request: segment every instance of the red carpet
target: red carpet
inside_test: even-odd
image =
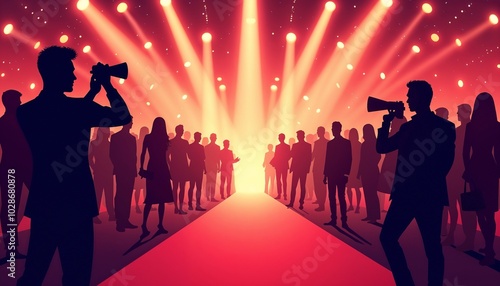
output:
[[[394,285],[390,271],[376,263],[349,246],[284,206],[265,194],[237,193],[224,202],[106,280],[100,285],[284,285]]]

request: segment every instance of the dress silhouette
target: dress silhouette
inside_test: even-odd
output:
[[[276,173],[275,170],[270,163],[275,154],[273,150],[273,145],[269,143],[267,147],[269,151],[265,153],[264,161],[262,166],[264,167],[265,173],[265,186],[264,190],[266,194],[272,195],[274,188],[275,181],[275,177]]]
[[[359,160],[360,157],[361,143],[359,140],[359,134],[356,128],[351,128],[348,133],[350,143],[351,141],[352,157],[352,163],[348,181],[346,185],[346,193],[348,198],[349,204],[347,211],[351,211],[354,210],[353,205],[353,194],[352,189],[354,189],[356,193],[356,206],[355,213],[359,213],[360,211],[361,193],[360,189],[362,185],[361,181],[357,177],[360,161]]]
[[[299,202],[299,208],[303,210],[303,206],[306,193],[306,179],[310,169],[312,154],[312,149],[311,144],[305,142],[305,132],[301,130],[297,131],[297,136],[298,142],[293,145],[290,154],[292,160],[290,168],[290,173],[292,173],[292,182],[290,196],[290,201],[287,207],[293,207],[295,199],[297,185],[300,180],[300,186],[301,190]]]
[[[229,140],[223,140],[223,148],[220,152],[220,162],[221,160],[220,166],[221,178],[220,191],[221,199],[225,199],[225,194],[224,189],[228,198],[231,194],[232,178],[234,169],[233,164],[239,162],[240,158],[234,158],[233,152],[229,148],[230,144]]]
[[[336,195],[338,195],[342,225],[343,227],[347,228],[347,212],[345,196],[345,191],[349,173],[351,169],[352,161],[352,153],[350,141],[342,137],[341,134],[342,126],[340,122],[332,122],[332,133],[334,137],[331,141],[328,142],[326,151],[323,182],[328,185],[328,191],[331,214],[331,221],[324,224],[335,226],[337,218]]]
[[[326,152],[328,140],[325,137],[325,128],[321,126],[317,128],[317,132],[318,138],[314,143],[313,147],[312,156],[313,164],[312,169],[314,185],[314,191],[316,196],[318,207],[314,210],[319,211],[324,211],[325,207],[326,195],[326,186],[323,182],[323,174],[325,163]]]
[[[495,263],[495,253],[493,248],[496,228],[495,218],[495,214],[498,210],[499,194],[500,161],[500,123],[497,121],[496,110],[493,98],[489,93],[484,92],[479,94],[476,98],[472,115],[471,120],[466,126],[463,153],[463,160],[465,168],[463,177],[470,185],[471,191],[480,193],[484,202],[486,207],[484,209],[477,211],[477,218],[485,243],[485,247],[479,251],[484,253],[485,257],[480,261],[481,265],[491,265]]]
[[[289,163],[288,162],[290,158],[290,146],[285,143],[285,135],[280,133],[278,137],[280,144],[276,145],[275,152],[274,156],[270,163],[275,169],[276,173],[276,179],[278,195],[277,195],[276,199],[281,199],[282,193],[285,200],[287,200],[287,175],[289,167]]]
[[[377,153],[387,153],[398,149],[398,158],[391,196],[391,203],[380,234],[380,240],[384,250],[397,285],[414,285],[413,280],[402,249],[399,243],[399,238],[414,218],[417,222],[422,238],[428,262],[428,285],[442,285],[444,276],[444,258],[440,239],[441,221],[443,206],[448,204],[446,176],[453,162],[454,153],[455,131],[454,124],[435,115],[429,108],[433,93],[430,84],[424,81],[412,81],[408,83],[407,101],[410,111],[417,112],[410,121],[402,125],[397,133],[389,138],[389,131],[390,123],[394,117],[393,111],[384,116],[384,121],[378,131],[377,144]]]
[[[210,143],[205,146],[205,153],[206,157],[205,161],[206,169],[206,179],[207,181],[206,186],[207,200],[213,202],[219,202],[215,198],[215,192],[217,175],[221,168],[220,163],[220,147],[216,144],[217,136],[213,132],[210,136]]]
[[[374,129],[371,124],[366,124],[363,128],[363,135],[364,141],[361,146],[359,166],[357,178],[361,179],[365,199],[367,215],[364,221],[375,222],[380,218],[380,205],[377,194],[377,190],[380,173],[378,166],[381,156],[376,150],[376,138]]]
[[[201,132],[194,132],[194,142],[189,145],[188,155],[190,162],[189,168],[190,172],[190,186],[188,192],[188,202],[189,210],[193,209],[192,201],[194,188],[196,187],[196,211],[203,211],[207,210],[201,207],[201,193],[203,178],[204,173],[206,173],[205,160],[206,157],[204,147],[200,144],[201,138]]]
[[[73,91],[73,84],[76,78],[72,61],[76,56],[76,51],[65,47],[52,46],[45,49],[39,54],[37,63],[43,82],[43,89],[35,99],[19,107],[17,114],[19,122],[31,150],[33,161],[33,175],[25,215],[31,218],[30,239],[24,274],[18,281],[18,285],[41,285],[56,249],[58,247],[63,274],[62,285],[89,285],[93,258],[93,225],[92,218],[98,214],[95,191],[88,160],[88,147],[91,128],[101,126],[117,126],[129,123],[131,119],[127,106],[117,91],[110,82],[110,76],[108,67],[99,63],[94,67],[89,94],[96,95],[103,86],[106,91],[111,107],[104,107],[86,98],[69,98],[63,93]]]
[[[163,118],[157,116],[153,122],[151,133],[145,136],[140,157],[140,169],[139,176],[144,172],[143,168],[147,151],[149,158],[147,165],[147,170],[149,174],[146,178],[146,196],[144,202],[145,205],[143,218],[141,239],[147,237],[150,233],[147,227],[147,222],[149,214],[151,210],[152,204],[158,204],[158,212],[159,218],[157,234],[167,233],[163,225],[163,221],[165,209],[165,203],[169,203],[173,202],[173,194],[171,182],[171,177],[167,162],[167,150],[169,147],[169,141],[166,130],[166,124]]]
[[[110,135],[110,131],[108,127],[99,127],[96,132],[96,139],[92,140],[89,146],[89,163],[94,175],[94,183],[98,207],[100,207],[102,197],[104,192],[105,204],[109,221],[115,221],[114,199],[113,192],[114,191],[113,184],[113,164],[110,158],[110,143],[109,139]],[[99,218],[95,216],[94,221],[96,223],[101,223]]]
[[[2,95],[2,101],[5,108],[5,114],[0,119],[0,145],[2,151],[0,165],[0,171],[3,177],[0,184],[0,194],[1,198],[0,217],[4,245],[6,252],[6,258],[9,257],[11,252],[8,248],[10,235],[6,232],[10,229],[14,227],[15,243],[15,258],[25,258],[25,255],[19,253],[18,249],[19,241],[17,226],[6,226],[10,224],[18,225],[23,217],[20,208],[23,186],[24,184],[29,190],[30,186],[32,173],[32,164],[31,151],[19,124],[16,115],[17,110],[21,103],[21,93],[15,90],[7,90]],[[15,181],[15,199],[14,209],[16,215],[13,221],[9,220],[9,210],[8,206],[9,196],[9,174]]]
[[[183,205],[184,201],[186,183],[189,179],[189,166],[187,154],[189,146],[188,141],[182,138],[184,131],[183,125],[177,125],[175,129],[175,137],[171,140],[168,155],[170,159],[169,164],[172,177],[173,188],[174,194],[174,200],[175,208],[174,212],[177,214],[187,214],[183,209]]]
[[[113,170],[116,180],[115,205],[116,229],[119,232],[123,232],[128,228],[133,229],[138,227],[132,224],[129,220],[135,178],[137,175],[137,166],[136,139],[130,132],[132,125],[132,120],[131,122],[123,126],[122,130],[112,135],[110,142],[110,157],[113,164]]]

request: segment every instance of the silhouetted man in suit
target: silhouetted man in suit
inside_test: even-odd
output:
[[[125,102],[110,82],[109,68],[99,63],[93,67],[93,74],[89,93],[96,95],[103,86],[106,91],[111,107],[104,107],[88,99],[66,97],[64,93],[73,91],[73,84],[76,78],[72,61],[76,56],[76,52],[71,48],[53,46],[43,50],[39,55],[37,65],[43,81],[43,89],[35,99],[19,107],[17,114],[22,129],[30,147],[33,158],[33,174],[30,192],[28,198],[25,215],[31,218],[30,240],[24,274],[18,281],[18,285],[41,285],[56,249],[58,247],[63,273],[63,285],[89,285],[93,258],[93,225],[92,218],[98,214],[95,191],[88,160],[88,147],[91,127],[104,126],[117,126],[130,123],[131,117]]]
[[[345,195],[346,185],[352,162],[352,153],[350,141],[341,136],[342,126],[340,122],[332,122],[332,133],[334,137],[332,140],[327,143],[327,147],[325,159],[323,184],[328,184],[328,190],[331,214],[331,221],[324,224],[335,226],[337,217],[336,198],[336,194],[338,194],[341,215],[342,227],[347,228],[346,202]]]
[[[113,172],[115,175],[116,181],[115,206],[116,228],[117,232],[124,232],[126,228],[133,229],[138,228],[129,221],[130,215],[130,211],[135,179],[137,175],[137,164],[136,139],[130,132],[133,124],[131,120],[129,123],[123,126],[122,130],[111,136],[110,145],[110,157],[113,164]]]
[[[207,182],[206,184],[207,200],[214,202],[219,202],[215,198],[215,193],[217,173],[220,172],[220,147],[215,143],[217,139],[216,134],[212,133],[210,136],[210,143],[205,146],[205,153],[206,157],[205,161],[206,169],[206,176]]]
[[[287,207],[293,207],[294,202],[295,200],[297,184],[300,181],[301,192],[299,202],[299,209],[303,209],[303,205],[306,192],[306,179],[310,169],[312,153],[312,149],[310,143],[305,142],[305,132],[301,130],[297,131],[297,136],[298,142],[293,145],[291,151],[291,156],[292,160],[290,168],[290,173],[293,173],[292,178],[291,192],[290,197],[290,201]]]
[[[188,156],[189,142],[185,139],[182,138],[184,131],[183,125],[177,125],[175,128],[175,137],[171,140],[167,155],[170,160],[169,161],[170,170],[172,178],[173,190],[174,197],[175,213],[180,214],[187,214],[183,209],[186,183],[189,179],[189,169]]]
[[[278,137],[280,144],[276,145],[275,154],[273,158],[270,163],[276,170],[276,178],[278,194],[276,199],[281,199],[282,192],[286,201],[287,197],[287,175],[289,167],[289,163],[288,162],[290,158],[290,146],[285,143],[285,136],[282,132]]]
[[[232,150],[229,150],[230,140],[223,140],[223,149],[220,151],[221,181],[220,189],[221,199],[225,199],[224,192],[224,188],[226,188],[227,198],[231,195],[232,176],[234,168],[232,164],[239,162],[241,158],[234,158]]]
[[[201,198],[201,190],[203,178],[203,174],[206,173],[205,162],[205,154],[204,147],[200,144],[201,138],[201,132],[194,132],[194,142],[189,145],[188,154],[190,162],[189,168],[190,170],[190,187],[188,191],[188,202],[189,210],[193,210],[192,202],[193,196],[194,187],[196,186],[196,211],[205,211],[206,209],[202,208],[200,204]]]
[[[23,184],[29,189],[31,181],[32,167],[32,161],[30,149],[16,117],[16,113],[21,103],[21,93],[15,90],[7,90],[2,95],[2,102],[5,107],[5,114],[0,119],[0,144],[2,151],[0,166],[0,193],[1,199],[0,218],[4,244],[6,252],[6,259],[10,258],[12,252],[16,258],[25,258],[26,256],[19,253],[18,249],[19,241],[17,226],[23,216],[19,208],[21,200]],[[14,204],[15,216],[9,217],[9,200],[14,199]],[[9,193],[9,180],[15,182],[14,193]],[[13,230],[15,241],[14,245],[9,245],[11,235],[7,231]],[[6,226],[13,223],[14,227]]]
[[[321,126],[317,128],[317,132],[318,138],[314,143],[312,154],[313,166],[312,170],[313,174],[314,189],[317,200],[318,206],[319,207],[314,210],[319,211],[324,211],[325,204],[326,198],[326,187],[323,182],[326,152],[328,140],[325,137],[325,128]]]
[[[377,152],[382,153],[387,153],[398,149],[398,158],[391,195],[392,202],[390,206],[380,235],[380,239],[397,285],[414,285],[414,283],[403,252],[398,240],[412,220],[416,220],[420,230],[428,260],[428,285],[442,285],[444,273],[444,258],[440,241],[441,219],[443,208],[448,202],[446,176],[452,165],[454,157],[455,128],[454,124],[434,114],[430,109],[433,92],[430,84],[424,81],[412,81],[408,83],[407,101],[410,111],[417,112],[411,120],[401,126],[400,130],[392,136],[388,137],[390,125],[395,116],[392,110],[385,116],[377,138]]]

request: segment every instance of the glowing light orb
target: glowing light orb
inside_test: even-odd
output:
[[[499,68],[500,70],[500,64],[497,64],[497,68]]]
[[[320,113],[321,111],[321,109],[319,107],[317,110],[316,108],[316,113]]]
[[[462,44],[461,40],[460,39],[456,39],[455,41],[456,45],[460,47]]]
[[[146,49],[150,49],[152,47],[152,43],[151,42],[147,42],[144,44],[144,48]]]
[[[12,24],[7,24],[4,28],[3,32],[5,32],[3,33],[7,35],[10,34],[13,30],[14,28]]]
[[[154,84],[151,84],[149,88],[151,91],[154,87]]]
[[[292,43],[296,42],[297,37],[296,36],[294,33],[288,33],[286,37],[287,42]]]
[[[183,95],[182,96],[182,100],[185,100],[189,97],[187,96],[189,95],[185,94]]]
[[[435,33],[434,32],[431,36],[432,41],[437,42],[438,42],[440,38],[439,35],[438,35]]]
[[[218,77],[217,80],[217,81],[221,82],[222,81],[222,77]]]
[[[420,53],[421,50],[420,50],[419,46],[415,45],[412,47],[413,52],[416,53]]]
[[[87,53],[90,52],[91,48],[89,45],[86,45],[83,49],[83,53]]]
[[[39,40],[36,44],[35,42],[34,49],[38,49],[39,48],[41,44]]]
[[[279,77],[275,77],[274,81],[275,80],[277,82],[281,81],[280,80],[280,78]]]
[[[5,77],[5,73],[1,73],[0,75],[1,77]]]
[[[30,89],[32,89],[32,91],[35,87],[36,86],[35,83],[31,83],[30,85]]]
[[[119,80],[119,84],[124,84],[125,80],[125,79],[120,78]]]
[[[83,11],[87,9],[90,3],[89,0],[79,0],[77,3],[77,9],[81,11]]]
[[[381,0],[381,2],[383,6],[388,8],[392,6],[393,5],[393,1],[391,0]]]
[[[336,6],[334,2],[330,1],[328,1],[325,5],[325,9],[328,11],[333,12],[336,8]]]
[[[422,6],[422,11],[427,14],[431,13],[433,9],[431,5],[428,3],[424,3]]]
[[[490,23],[494,25],[498,24],[499,20],[497,16],[495,14],[491,14],[489,17],[489,19]]]
[[[61,43],[66,43],[69,39],[67,35],[62,35],[59,40],[60,40]]]
[[[219,88],[220,91],[226,91],[226,86],[224,85],[220,85]]]
[[[386,76],[384,72],[383,72],[381,74],[380,72],[380,77],[383,81],[386,77]]]
[[[337,47],[341,49],[343,49],[345,47],[344,43],[339,41],[337,44]]]
[[[181,114],[179,114],[178,113],[177,118],[180,118],[181,116]]]
[[[303,100],[308,101],[309,99],[310,98],[306,95],[304,95],[303,98]]]
[[[271,85],[270,90],[271,88],[271,91],[275,92],[276,90],[277,92],[278,88],[276,85]]]
[[[255,24],[256,22],[256,18],[246,18],[246,23],[249,24]]]
[[[464,86],[464,82],[461,80],[458,81],[458,86],[462,88]]]
[[[191,67],[192,63],[191,65],[191,62],[187,61],[184,63],[184,67],[188,68]]]
[[[147,103],[146,101],[146,105],[149,106],[152,104],[148,101]]]
[[[171,5],[171,0],[161,0],[160,2],[161,6],[166,7]]]
[[[347,66],[346,66],[348,70],[353,70],[353,65],[351,64],[347,64]]]
[[[118,3],[117,10],[119,13],[123,13],[127,11],[128,7],[128,5],[126,3],[122,2],[119,5]]]
[[[340,89],[340,84],[338,83],[336,83],[336,87]]]
[[[207,32],[203,34],[202,37],[202,41],[206,43],[211,42],[212,40],[212,35],[209,33]]]

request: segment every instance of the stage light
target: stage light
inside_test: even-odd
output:
[[[61,43],[66,43],[68,40],[69,39],[67,35],[62,35],[59,40],[60,40]]]
[[[280,78],[279,77],[275,77],[274,80],[275,81],[280,81]]]
[[[203,34],[202,37],[202,41],[206,43],[211,42],[212,40],[212,35],[209,33],[207,32]]]
[[[348,70],[353,70],[353,65],[351,64],[347,64],[347,66],[346,66]]]
[[[83,53],[87,53],[90,52],[91,48],[89,45],[86,45],[83,49]]]
[[[296,42],[297,37],[296,36],[294,33],[288,33],[286,37],[287,42],[292,43]]]
[[[31,91],[32,90],[36,87],[35,83],[31,83],[30,86]]]
[[[458,85],[461,89],[464,85],[464,82],[461,80],[458,81]]]
[[[277,91],[278,89],[279,88],[275,85],[271,85],[270,89],[272,90],[270,91]]]
[[[117,10],[119,13],[123,13],[127,11],[128,5],[126,3],[122,2],[119,5],[118,3]]]
[[[189,95],[186,94],[182,95],[182,100],[187,100],[188,96]]]
[[[39,40],[38,42],[35,43],[34,48],[34,49],[38,49],[39,48],[41,44]]]
[[[119,80],[119,84],[124,84],[125,80],[125,79],[120,78]]]
[[[420,49],[417,45],[414,45],[412,48],[413,52],[416,53],[420,53],[421,50]]]
[[[86,10],[89,6],[90,3],[89,0],[79,0],[77,3],[77,9],[81,11],[82,11]]]
[[[171,5],[171,0],[161,0],[160,2],[161,6],[166,7]]]
[[[431,13],[433,9],[431,5],[428,3],[424,3],[422,6],[422,11],[427,14]]]
[[[144,44],[144,48],[146,49],[150,49],[152,47],[152,43],[151,42],[147,42]]]
[[[380,72],[380,77],[383,81],[386,77],[386,76],[384,72],[383,72],[381,74]]]
[[[337,47],[341,49],[343,49],[345,47],[344,43],[339,41],[337,44]]]
[[[308,101],[309,99],[310,98],[306,95],[304,95],[303,98],[305,101]]]
[[[8,35],[9,34],[13,31],[13,27],[14,28],[12,24],[7,24],[4,28],[4,34]]]
[[[317,110],[316,108],[316,113],[320,113],[321,111],[321,109],[319,107]]]
[[[220,85],[219,88],[220,91],[226,91],[226,86],[224,85]]]
[[[457,38],[455,41],[456,45],[460,47],[462,44],[461,40]]]
[[[181,114],[178,114],[176,117],[179,119],[180,117],[181,119]]]
[[[438,37],[440,36],[435,33],[434,32],[431,36],[432,41],[437,42],[438,42],[440,38]]]
[[[147,103],[146,101],[146,105],[149,106],[152,104],[148,101]]]
[[[497,64],[497,68],[499,68],[500,70],[500,64]]]
[[[381,2],[383,6],[388,8],[392,6],[393,5],[393,1],[391,0],[381,0]]]
[[[222,77],[218,77],[217,80],[217,81],[221,82],[222,81]]]
[[[192,63],[188,61],[187,60],[184,64],[184,67],[188,68],[191,67]]]
[[[495,14],[491,14],[489,17],[489,19],[490,23],[494,25],[498,24],[499,20],[497,16]]]
[[[333,12],[336,8],[336,6],[334,2],[330,1],[329,1],[325,4],[325,8],[328,12],[329,11]]]
[[[1,73],[0,75],[1,77],[5,77],[5,73]]]

